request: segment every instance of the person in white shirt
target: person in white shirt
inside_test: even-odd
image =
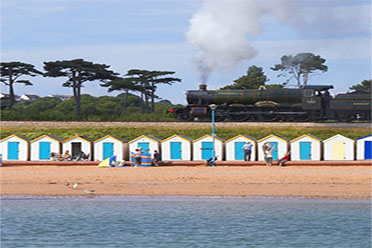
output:
[[[244,161],[250,161],[251,159],[252,146],[251,142],[246,142],[248,143],[244,144],[242,148],[244,152]]]

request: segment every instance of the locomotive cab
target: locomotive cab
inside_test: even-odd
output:
[[[317,86],[313,85],[308,85],[303,87],[302,94],[302,108],[305,110],[321,110],[325,111],[325,110],[329,104],[331,97],[328,92],[329,89],[333,89],[333,86],[329,85],[321,85]]]

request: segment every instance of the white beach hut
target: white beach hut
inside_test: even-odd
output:
[[[211,135],[207,134],[193,141],[193,160],[195,161],[206,160],[213,157],[213,138]],[[223,160],[223,156],[224,140],[216,136],[215,139],[215,155],[217,156],[217,160]]]
[[[114,155],[116,155],[116,160],[119,161],[126,159],[127,161],[128,157],[129,156],[125,156],[128,154],[128,144],[125,140],[113,135],[107,135],[95,141],[93,146],[94,148],[94,160],[97,161],[102,161]]]
[[[11,135],[1,140],[0,141],[0,153],[2,154],[4,162],[5,161],[10,160],[27,161],[29,158],[29,139],[25,137],[18,135]]]
[[[143,152],[146,153],[148,153],[152,155],[156,149],[160,154],[161,154],[159,150],[161,140],[151,135],[143,135],[141,136],[136,138],[130,141],[129,140],[128,146],[129,144],[129,157],[131,153],[135,153],[135,150],[141,147]]]
[[[45,160],[50,160],[51,156],[49,155],[53,152],[54,153],[61,153],[61,145],[62,139],[52,135],[43,135],[30,141],[30,160],[32,161]]]
[[[258,160],[260,161],[264,161],[264,155],[262,147],[267,141],[273,149],[273,160],[277,160],[281,158],[287,153],[288,149],[289,140],[281,136],[275,134],[271,134],[271,135],[265,137],[259,140],[257,144],[258,156]]]
[[[317,161],[321,160],[321,147],[322,141],[318,138],[309,134],[305,134],[292,140],[291,141],[290,145],[291,157],[290,157],[292,161],[313,160],[317,160]]]
[[[70,154],[75,158],[79,156],[81,152],[83,152],[87,155],[89,156],[89,160],[93,159],[92,158],[93,153],[92,144],[92,140],[85,136],[75,135],[63,141],[62,142],[62,152],[69,151]]]
[[[182,160],[189,161],[191,160],[192,144],[192,139],[189,138],[182,135],[173,135],[161,141],[161,159],[165,161],[169,160],[172,161]]]
[[[363,160],[372,159],[372,134],[357,139],[356,141],[357,145],[357,160]]]
[[[323,142],[324,146],[324,160],[354,160],[354,149],[355,141],[342,135],[338,134],[334,136],[329,138]]]
[[[249,136],[245,135],[238,135],[234,137],[225,141],[225,155],[226,161],[239,161],[239,160],[243,161],[244,159],[244,152],[242,147],[249,141],[252,145],[251,161],[255,161],[256,159],[256,149],[257,145],[256,144],[257,140]]]

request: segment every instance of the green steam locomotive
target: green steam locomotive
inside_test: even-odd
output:
[[[367,92],[356,92],[343,94],[339,94],[333,97],[329,94],[328,90],[332,89],[333,85],[308,85],[301,88],[294,89],[286,88],[268,88],[262,87],[258,89],[226,90],[207,90],[207,85],[200,85],[199,90],[191,90],[186,92],[188,105],[183,108],[175,108],[170,111],[180,120],[184,121],[188,121],[204,119],[210,119],[211,113],[210,105],[215,105],[215,121],[221,121],[225,120],[232,121],[306,121],[329,120],[337,120],[342,122],[346,122],[354,120],[371,120],[371,94]]]

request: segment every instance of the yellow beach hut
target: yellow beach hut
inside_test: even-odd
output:
[[[62,139],[52,135],[43,135],[30,141],[30,160],[33,161],[46,160],[50,160],[52,151],[54,153],[61,153],[61,145]]]
[[[273,150],[273,160],[277,160],[281,158],[287,153],[289,140],[281,136],[275,134],[271,134],[259,140],[258,141],[257,145],[258,155],[258,160],[260,161],[264,161],[264,153],[262,148],[265,143],[268,142]]]
[[[177,135],[177,134],[169,137],[161,141],[161,159],[165,161],[177,161],[181,160],[186,161],[190,161],[191,159],[192,145],[192,139],[189,138],[182,135]]]
[[[135,153],[135,150],[141,147],[143,152],[152,155],[156,149],[160,154],[159,147],[160,149],[160,142],[161,140],[151,135],[142,135],[128,142],[129,148],[129,155]]]
[[[86,155],[88,155],[90,161],[92,159],[93,151],[92,144],[92,140],[85,136],[79,135],[75,135],[63,141],[62,142],[62,152],[69,151],[69,152],[74,158],[78,157],[83,151]]]
[[[213,138],[211,135],[207,134],[193,141],[193,160],[196,161],[206,160],[212,158],[213,156]],[[216,136],[215,139],[215,155],[217,156],[217,160],[223,160],[223,156],[224,140]]]
[[[243,161],[244,159],[244,152],[242,147],[249,141],[252,145],[251,161],[255,161],[256,159],[256,149],[257,145],[256,144],[257,140],[256,139],[249,136],[243,134],[242,136],[241,134],[236,136],[225,141],[225,145],[226,161]]]
[[[115,155],[116,155],[116,160],[119,161],[126,159],[127,161],[128,157],[123,155],[127,155],[128,151],[128,145],[127,141],[119,137],[112,135],[107,135],[95,141],[93,146],[94,148],[94,160],[97,161],[102,161]]]
[[[29,158],[29,139],[23,136],[13,134],[1,140],[0,141],[0,153],[3,157],[3,161],[12,160],[23,161],[27,161]]]
[[[354,160],[354,149],[355,141],[342,135],[338,134],[329,138],[323,142],[324,146],[324,160],[335,160],[333,161],[342,160]]]

